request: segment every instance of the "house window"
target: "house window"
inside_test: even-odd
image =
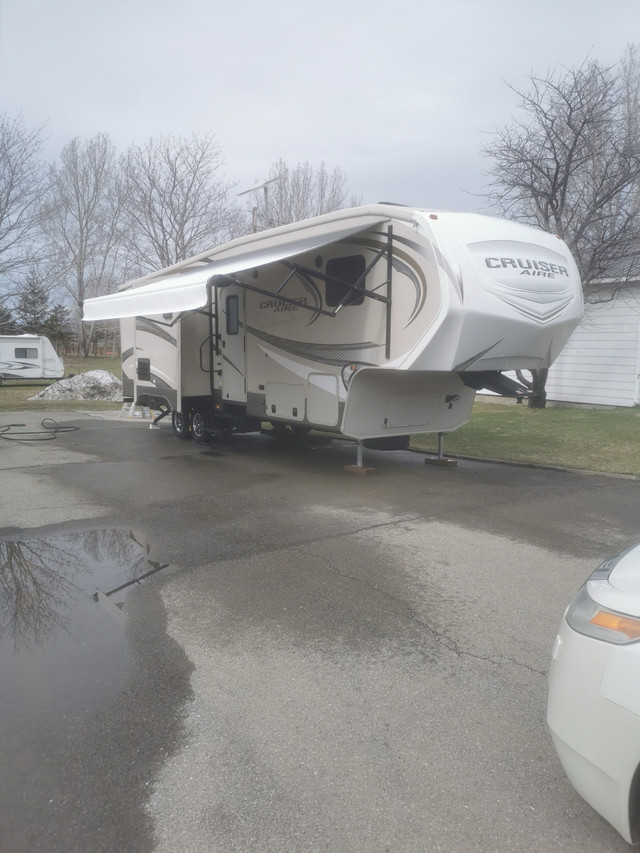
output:
[[[239,331],[239,310],[238,295],[232,295],[227,297],[226,304],[226,329],[227,335],[237,335]]]
[[[38,359],[38,349],[35,347],[18,347],[14,349],[15,354],[14,358],[33,359]]]
[[[361,305],[364,301],[364,295],[350,289],[346,284],[355,285],[360,290],[365,290],[365,281],[364,274],[366,266],[364,255],[353,255],[328,260],[326,266],[326,272],[328,279],[326,283],[326,303],[328,307],[335,307],[341,304],[348,305]]]

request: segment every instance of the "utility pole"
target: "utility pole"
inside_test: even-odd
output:
[[[268,197],[268,185],[279,180],[277,177],[276,178],[270,179],[257,183],[252,187],[237,194],[238,197],[251,192],[256,192],[263,188],[264,198],[264,212],[265,228],[268,228],[270,224],[269,218]],[[252,208],[252,228],[254,234],[258,231],[258,208],[256,204]]]

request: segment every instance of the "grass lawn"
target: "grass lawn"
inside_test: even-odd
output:
[[[516,405],[476,402],[469,423],[444,437],[444,450],[447,454],[525,463],[540,463],[594,471],[640,475],[640,408],[624,408],[602,410],[567,408],[530,409],[525,405]],[[437,451],[437,435],[413,435],[412,448]]]
[[[47,385],[51,384],[51,380],[32,380],[4,379],[0,388],[0,411],[9,411],[18,409],[40,411],[45,412],[49,410],[70,411],[81,409],[90,410],[112,410],[120,408],[119,404],[111,402],[99,401],[80,401],[76,400],[63,401],[29,400]],[[65,356],[63,359],[66,377],[97,369],[106,370],[121,379],[122,375],[120,358],[82,358],[74,356]]]

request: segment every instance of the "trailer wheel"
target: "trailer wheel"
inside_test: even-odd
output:
[[[191,437],[189,425],[189,415],[182,412],[173,411],[172,416],[172,425],[174,432],[179,439],[187,440]]]
[[[192,414],[191,423],[191,430],[194,440],[201,441],[205,438],[205,419],[203,413],[196,411]]]

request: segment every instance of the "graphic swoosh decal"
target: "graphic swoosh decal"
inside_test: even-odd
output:
[[[177,342],[174,336],[169,333],[164,327],[151,320],[144,317],[136,317],[136,331],[141,331],[156,336],[173,345],[173,346],[177,346]]]
[[[251,327],[247,326],[247,330],[258,339],[285,352],[313,361],[335,365],[340,365],[363,360],[362,356],[364,351],[380,348],[384,345],[368,341],[337,344],[326,344],[296,341],[275,336]]]
[[[415,292],[414,305],[409,318],[404,328],[408,327],[415,319],[423,307],[427,296],[427,283],[422,269],[416,265],[407,253],[399,251],[397,244],[402,243],[422,255],[425,255],[421,246],[413,241],[406,239],[394,234],[393,240],[394,244],[394,250],[392,256],[392,265],[395,270],[404,275],[412,282]],[[387,235],[380,233],[381,240],[369,239],[353,239],[344,241],[356,247],[365,247],[375,251],[379,251],[386,246]]]

